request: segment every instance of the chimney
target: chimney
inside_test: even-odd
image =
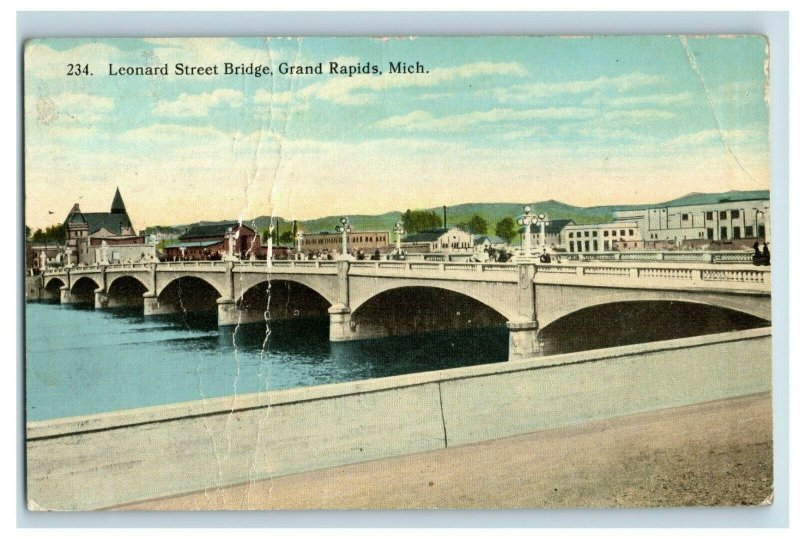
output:
[[[443,216],[444,216],[443,220],[444,224],[444,228],[447,228],[447,206],[443,206]]]

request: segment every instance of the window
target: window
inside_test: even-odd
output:
[[[576,242],[577,248],[577,252],[582,252],[582,243],[579,241]]]
[[[568,235],[569,238],[573,238],[573,233],[571,232],[569,232]]]
[[[759,225],[758,228],[758,237],[763,238],[761,237],[765,237],[765,226],[763,225]]]
[[[615,237],[617,236],[617,231],[615,230],[612,231],[612,236]]]
[[[604,240],[603,245],[604,250],[608,250],[609,248],[609,244],[608,240]]]
[[[584,245],[585,251],[589,252],[590,251],[590,247],[589,240],[585,240],[584,243]]]
[[[703,232],[701,231],[702,232],[698,232],[698,238],[702,238],[703,236]]]
[[[727,213],[726,211],[723,211],[719,212],[719,217],[722,221],[722,219],[727,219]]]
[[[714,215],[713,211],[709,211],[707,212],[706,213],[706,219],[709,220],[713,220]]]
[[[727,240],[727,227],[723,227],[725,226],[721,227],[720,228],[720,239],[723,240]]]
[[[593,240],[593,250],[596,251],[598,250],[598,244],[597,240]]]
[[[753,237],[753,226],[745,226],[745,237]]]
[[[620,231],[620,236],[624,236],[626,235],[626,231],[623,229],[621,230]]]
[[[634,233],[633,229],[629,229],[629,235],[633,236],[634,234]]]
[[[734,219],[738,219],[740,216],[740,211],[738,210],[731,210],[731,218]]]
[[[604,232],[603,230],[603,235],[604,237],[608,237],[608,232],[606,229]]]
[[[741,237],[741,228],[737,226],[735,227],[733,227],[733,239],[740,239]]]
[[[575,250],[574,243],[575,242],[571,241],[569,243],[569,250],[570,252],[574,252]],[[571,237],[571,234],[570,235]]]
[[[597,231],[592,231],[592,237],[597,237]]]
[[[689,214],[685,213],[683,214],[682,215],[682,221],[689,221]]]

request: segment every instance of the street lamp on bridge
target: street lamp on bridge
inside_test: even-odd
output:
[[[540,247],[543,255],[546,246],[546,226],[549,226],[551,224],[547,215],[542,213],[541,213],[536,216],[534,221],[534,225],[538,224],[540,228]]]
[[[351,228],[348,223],[349,222],[347,217],[343,217],[339,219],[341,224],[336,226],[336,231],[342,233],[342,255],[347,258],[347,239],[348,235],[351,231]]]
[[[295,236],[296,243],[297,249],[298,254],[302,254],[302,247],[304,236],[303,232],[302,231],[298,231]]]
[[[524,246],[524,256],[531,256],[531,236],[530,227],[536,218],[537,217],[531,214],[532,209],[530,205],[526,205],[524,208],[524,215],[518,218],[517,221],[518,225],[525,227]]]
[[[404,229],[402,221],[397,221],[394,229],[396,236],[396,251],[399,256],[401,249],[401,238],[405,233],[405,229]]]

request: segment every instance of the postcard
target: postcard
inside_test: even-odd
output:
[[[773,502],[769,42],[759,35],[363,38],[309,37],[38,39],[27,41],[24,54],[25,224],[25,448],[27,504],[35,511],[755,506]]]

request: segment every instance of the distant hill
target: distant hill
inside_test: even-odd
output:
[[[668,207],[711,203],[725,201],[741,201],[761,199],[769,196],[769,191],[730,191],[723,193],[691,193],[669,201],[651,204],[584,207],[573,206],[554,200],[543,201],[531,204],[535,213],[546,213],[550,219],[571,219],[580,224],[591,224],[611,222],[613,218],[612,211],[623,210],[642,209],[655,206]],[[474,214],[481,215],[489,224],[489,233],[494,234],[495,223],[506,216],[515,217],[522,213],[522,203],[475,203],[461,204],[447,207],[447,223],[452,226],[467,220]],[[353,230],[392,230],[406,208],[402,210],[375,215],[347,215]],[[297,221],[301,229],[309,232],[332,231],[339,222],[340,215],[301,221]],[[268,228],[271,221],[271,216],[260,216],[244,223],[258,230]],[[281,232],[291,225],[291,220],[276,216]],[[442,216],[443,210],[441,206],[434,208],[425,208],[426,211],[433,211]],[[213,224],[221,221],[201,221],[186,226]]]

